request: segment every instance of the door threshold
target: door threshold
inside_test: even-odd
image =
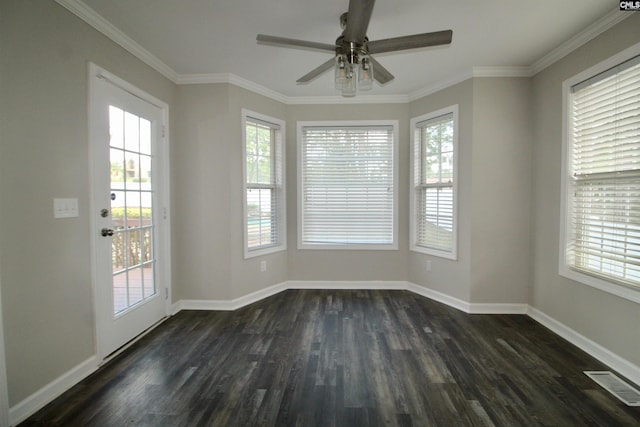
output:
[[[98,365],[98,367],[102,367],[114,359],[128,349],[145,336],[169,318],[170,316],[167,315],[159,320],[143,331],[138,335],[123,345],[106,356]]]

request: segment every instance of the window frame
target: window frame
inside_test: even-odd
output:
[[[559,243],[559,265],[558,274],[563,277],[640,304],[640,290],[616,281],[597,276],[572,268],[567,259],[567,247],[572,241],[569,235],[571,229],[569,217],[571,213],[570,205],[571,201],[570,191],[572,187],[570,173],[571,165],[569,165],[572,142],[571,134],[572,130],[572,116],[571,91],[573,86],[592,78],[613,68],[635,57],[640,55],[640,42],[564,81],[562,88],[562,148],[561,181],[560,224]]]
[[[333,120],[331,121],[297,121],[297,233],[297,249],[303,250],[398,250],[398,209],[399,173],[398,169],[399,137],[399,120]],[[392,154],[393,180],[392,223],[392,242],[388,244],[367,244],[361,243],[357,244],[307,243],[303,241],[303,229],[304,225],[303,210],[303,197],[304,193],[303,176],[303,129],[307,127],[329,127],[334,128],[363,127],[367,126],[376,127],[391,127],[393,140]]]
[[[246,109],[241,109],[242,159],[242,183],[243,217],[242,223],[243,231],[243,243],[244,259],[251,258],[287,250],[286,223],[286,172],[285,167],[286,163],[285,150],[286,125],[284,120],[279,119]],[[276,216],[277,220],[276,243],[261,246],[254,248],[249,248],[248,217],[247,190],[252,188],[247,181],[247,141],[246,128],[247,122],[252,122],[266,125],[276,130],[278,134],[272,144],[274,152],[272,156],[273,160],[274,174],[280,174],[274,177],[273,189],[275,193],[274,197],[278,198]]]
[[[410,148],[410,177],[409,181],[410,191],[410,251],[452,260],[457,260],[458,254],[457,250],[458,244],[458,183],[459,179],[458,172],[459,150],[459,106],[456,104],[410,119],[410,126],[411,139]],[[417,239],[418,219],[415,214],[417,201],[415,180],[416,172],[416,162],[415,155],[417,146],[415,145],[420,144],[420,153],[422,153],[422,141],[417,139],[416,133],[420,128],[417,124],[450,114],[452,115],[453,127],[453,169],[452,173],[453,177],[452,189],[453,193],[452,198],[453,207],[452,220],[452,246],[451,251],[444,250],[434,247],[419,245]],[[420,163],[421,173],[423,166],[423,160],[421,155]]]

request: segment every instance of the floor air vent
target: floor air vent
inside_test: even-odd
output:
[[[640,391],[630,385],[609,371],[584,371],[584,373],[601,386],[627,405],[630,406],[640,406]]]

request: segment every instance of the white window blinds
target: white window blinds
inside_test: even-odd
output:
[[[320,245],[379,248],[388,248],[395,243],[394,229],[395,181],[394,126],[368,125],[364,126],[301,126],[300,185],[301,247]]]
[[[568,148],[569,174],[566,262],[571,268],[633,287],[640,287],[640,57],[636,57],[620,65],[572,87],[570,99],[570,144]]]
[[[412,120],[413,137],[412,158],[413,166],[412,189],[412,250],[454,259],[456,258],[456,226],[455,191],[456,187],[455,166],[456,147],[455,120],[458,109],[454,106]]]

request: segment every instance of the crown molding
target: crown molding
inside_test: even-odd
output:
[[[207,74],[178,74],[176,80],[176,84],[182,85],[201,84],[210,84],[225,83],[229,83],[232,74],[228,73],[209,73]]]
[[[319,96],[295,97],[287,96],[282,94],[231,73],[213,73],[209,74],[198,74],[178,75],[176,83],[181,85],[194,84],[232,84],[288,105],[319,104],[363,104],[386,103],[407,103],[409,98],[405,95],[369,95],[347,98],[340,96]]]
[[[103,34],[142,61],[157,71],[165,77],[175,83],[177,79],[177,73],[171,68],[140,45],[80,0],[56,0],[56,2],[74,14],[101,33]]]
[[[615,10],[600,19],[529,66],[479,66],[412,92],[406,95],[367,95],[348,98],[337,96],[288,96],[238,76],[231,73],[179,74],[132,39],[80,0],[54,0],[74,14],[174,83],[179,85],[194,84],[210,84],[223,83],[235,85],[255,93],[288,105],[321,104],[353,104],[408,103],[429,95],[474,77],[532,77],[578,48],[633,14]]]
[[[531,66],[498,66],[494,67],[486,66],[477,66],[472,68],[472,73],[473,77],[532,77]]]
[[[178,75],[175,82],[180,85],[199,84],[232,84],[258,94],[286,104],[289,98],[286,96],[278,92],[231,73],[210,73],[206,74],[192,74]]]
[[[614,10],[586,28],[535,62],[530,67],[532,76],[540,72],[566,56],[575,50],[611,28],[625,19],[629,18],[632,14],[624,11]]]
[[[460,83],[473,77],[472,69],[464,72],[418,90],[413,92],[408,95],[408,101],[411,102],[452,86],[456,84]]]
[[[403,104],[409,102],[409,97],[405,95],[360,95],[353,97],[344,97],[337,95],[333,96],[320,96],[298,97],[288,97],[286,103],[290,105],[307,105],[312,104],[316,105],[320,104],[324,105],[333,104]]]

